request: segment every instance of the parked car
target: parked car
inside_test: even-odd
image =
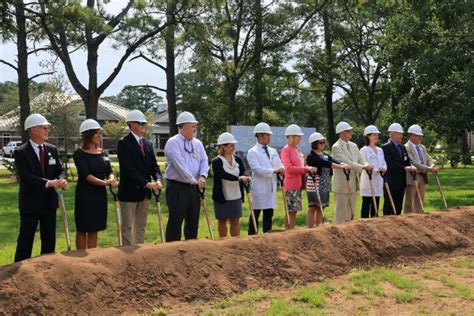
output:
[[[8,156],[13,158],[14,154],[14,152],[15,148],[21,145],[23,143],[20,141],[10,141],[7,145],[3,147],[3,156]]]

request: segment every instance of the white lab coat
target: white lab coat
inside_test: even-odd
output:
[[[387,166],[384,158],[384,154],[381,148],[377,147],[377,155],[369,146],[365,146],[359,150],[360,152],[367,162],[373,166],[374,168],[372,172],[372,180],[375,193],[375,196],[379,197],[383,195],[383,179],[378,171],[381,167],[387,170]],[[366,171],[364,169],[361,174],[360,181],[360,190],[361,196],[365,196],[368,197],[372,196],[371,188],[370,187],[369,178]]]
[[[270,159],[268,158],[262,145],[258,143],[250,149],[247,154],[247,160],[252,172],[252,189],[253,205],[254,209],[276,209],[276,194],[277,190],[276,181],[276,175],[273,170],[283,167],[278,153],[274,148],[268,147],[268,150],[270,155]]]

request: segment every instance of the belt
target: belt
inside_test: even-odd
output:
[[[169,179],[167,179],[168,182],[169,180],[169,182],[185,186],[189,186],[189,187],[198,185],[196,184],[185,183],[177,180]]]

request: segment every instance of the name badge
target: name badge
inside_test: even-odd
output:
[[[192,157],[192,158],[198,161],[200,160],[200,156],[194,151],[193,150]]]
[[[48,165],[56,165],[56,160],[52,158],[52,160],[51,158],[48,162]]]

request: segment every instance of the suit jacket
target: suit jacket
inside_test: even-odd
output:
[[[156,160],[152,143],[144,138],[144,150],[145,154],[143,157],[139,144],[133,134],[130,133],[118,142],[117,152],[120,168],[120,178],[118,196],[120,201],[127,202],[137,202],[142,201],[146,198],[150,198],[151,194],[150,190],[146,189],[145,186],[152,178],[156,181],[162,178],[161,172]]]
[[[359,188],[359,176],[366,162],[365,158],[361,154],[356,144],[352,142],[347,142],[349,145],[349,151],[340,139],[332,146],[332,154],[333,158],[337,161],[346,163],[352,166],[352,170],[350,172],[350,181],[351,185],[352,193],[356,192]],[[332,188],[333,192],[342,193],[348,193],[348,190],[346,177],[342,169],[333,169]]]
[[[424,182],[426,184],[428,183],[428,179],[427,170],[428,167],[433,167],[434,163],[430,155],[429,155],[425,146],[421,144],[418,145],[423,159],[423,164],[421,164],[417,151],[414,145],[409,140],[405,145],[407,152],[409,159],[410,157],[411,164],[417,168],[418,172],[419,180]],[[407,174],[407,185],[414,185],[413,177],[409,174]]]
[[[285,170],[285,176],[283,186],[286,190],[302,190],[305,183],[304,179],[306,172],[304,164],[304,158],[303,153],[298,149],[297,151],[294,147],[287,144],[283,148],[281,152],[281,162],[283,163]]]
[[[242,200],[243,202],[244,200],[243,184],[240,182],[238,177],[228,173],[224,169],[223,161],[219,157],[215,157],[212,161],[212,165],[214,174],[214,181],[212,197],[213,200],[222,203],[226,202],[224,195],[223,189],[222,180],[237,181],[239,184]],[[239,176],[244,176],[245,168],[243,162],[240,157],[234,156],[235,160],[239,167]]]
[[[65,175],[56,147],[47,143],[43,143],[44,147],[46,163],[45,170],[45,175],[42,175],[39,159],[35,152],[33,147],[29,141],[15,149],[15,164],[17,175],[19,179],[19,209],[21,213],[35,213],[41,210],[56,210],[58,207],[58,200],[54,188],[45,188],[47,181],[64,177]]]
[[[402,158],[400,155],[395,145],[392,141],[389,141],[382,146],[384,154],[385,159],[387,166],[386,178],[390,188],[399,189],[406,187],[407,176],[404,168],[411,165],[411,162],[406,150],[405,146],[401,145],[400,147],[402,151]]]

